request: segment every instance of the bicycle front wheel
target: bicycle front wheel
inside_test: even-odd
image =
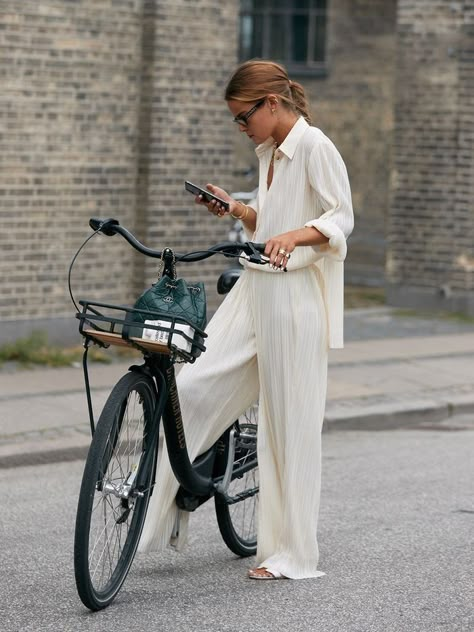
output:
[[[100,416],[85,465],[77,512],[74,549],[75,576],[78,593],[85,606],[92,610],[99,610],[110,604],[120,589],[128,573],[135,554],[145,518],[151,490],[154,456],[157,447],[157,440],[152,442],[149,438],[152,428],[154,406],[156,389],[152,378],[137,372],[130,372],[121,378],[112,391]],[[151,459],[146,459],[147,472],[142,472],[145,457],[151,449],[153,454]],[[138,477],[142,483],[139,490],[136,482]]]
[[[234,473],[227,492],[227,498],[216,494],[215,501],[216,515],[221,536],[230,550],[237,555],[243,557],[255,555],[257,546],[257,521],[259,485],[257,455],[257,432],[258,404],[254,404],[236,423],[237,431],[235,456],[234,461]],[[238,474],[239,468],[253,463],[250,469],[242,474]]]

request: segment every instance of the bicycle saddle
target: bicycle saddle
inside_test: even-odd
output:
[[[217,283],[217,290],[219,294],[225,294],[229,292],[235,284],[240,277],[243,271],[241,268],[231,268],[224,271],[220,276]]]

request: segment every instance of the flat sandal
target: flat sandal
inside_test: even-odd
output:
[[[277,571],[270,571],[264,567],[257,567],[248,571],[248,577],[252,579],[261,580],[268,580],[289,579]]]

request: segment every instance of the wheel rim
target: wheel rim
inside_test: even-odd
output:
[[[126,551],[128,536],[133,527],[142,499],[137,495],[133,485],[133,480],[139,465],[144,446],[145,424],[146,415],[143,396],[135,390],[130,392],[119,413],[118,424],[114,424],[115,436],[109,435],[106,452],[103,457],[93,502],[89,535],[89,571],[91,583],[96,594],[106,596],[109,588],[116,585],[115,576],[125,570],[120,567],[120,561],[127,558]]]
[[[240,493],[253,489],[257,490],[255,494],[241,501],[228,506],[229,514],[235,533],[244,545],[255,546],[257,538],[258,489],[259,483],[258,466],[243,474],[242,478],[236,478],[229,484],[228,495],[234,497]],[[248,410],[239,420],[240,429],[243,433],[252,435],[252,439],[240,438],[236,445],[236,457],[235,462],[242,465],[256,457],[257,443],[257,421],[258,407],[256,406]]]

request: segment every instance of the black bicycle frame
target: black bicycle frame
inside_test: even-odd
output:
[[[168,452],[172,469],[176,478],[185,492],[183,508],[191,510],[216,492],[216,485],[223,479],[223,475],[214,476],[214,465],[219,441],[193,463],[189,459],[176,381],[173,357],[163,354],[145,354],[145,364],[140,366],[131,366],[130,370],[141,372],[154,379],[156,388],[152,427],[147,436],[151,445],[158,445],[159,420],[162,418]],[[242,245],[229,242],[217,245],[208,250],[176,256],[176,261],[200,261],[217,253],[227,254],[242,250],[246,252],[248,262],[261,264],[268,262],[261,254],[264,250],[265,245],[248,242]],[[93,229],[109,236],[120,234],[138,251],[150,257],[159,258],[162,253],[148,248],[143,245],[116,220],[111,218],[104,220],[92,218],[89,223]],[[87,352],[91,339],[81,328],[81,333],[86,336],[84,343],[83,367],[91,430],[93,435],[95,427],[87,364]],[[143,489],[146,485],[145,476],[150,466],[150,460],[154,458],[153,469],[155,475],[157,454],[157,450],[145,450],[145,456],[137,476],[137,489]],[[234,476],[241,476],[256,465],[253,460],[233,470]],[[134,311],[129,308],[120,308],[129,311]]]
[[[203,476],[191,462],[188,453],[175,375],[174,363],[168,358],[164,357],[165,368],[164,375],[168,394],[163,413],[163,424],[171,466],[178,482],[186,491],[199,496],[206,496],[214,491],[214,483],[211,476]]]
[[[217,477],[213,475],[214,464],[218,448],[218,441],[192,463],[189,458],[175,375],[174,362],[167,356],[162,355],[153,358],[152,372],[157,380],[158,390],[158,398],[153,420],[153,440],[157,440],[160,416],[162,416],[167,449],[171,466],[176,479],[186,493],[181,495],[181,508],[192,511],[200,504],[216,492],[216,485],[223,479],[223,474]],[[232,471],[234,476],[241,476],[255,466],[256,457]],[[230,433],[230,428],[225,431],[223,438]],[[140,371],[143,367],[132,367]]]
[[[230,504],[239,501],[239,496],[234,499],[217,490],[218,483],[224,478],[224,472],[217,476],[214,475],[214,466],[218,451],[219,440],[208,450],[191,463],[187,447],[175,374],[174,363],[171,357],[163,354],[145,356],[145,364],[131,366],[128,370],[142,373],[155,381],[155,405],[150,428],[147,432],[147,440],[151,446],[158,445],[159,426],[162,419],[170,463],[174,474],[181,487],[177,500],[181,509],[193,511],[215,493],[222,493]],[[138,490],[145,490],[149,484],[147,473],[153,468],[153,482],[155,477],[158,453],[152,449],[146,449],[144,458],[140,465],[140,470],[137,476],[136,485]],[[83,364],[92,435],[94,431],[94,421],[87,367],[87,356],[88,344],[85,344]],[[233,477],[241,476],[255,466],[255,458],[233,470]],[[226,439],[230,432],[230,427],[221,438],[227,443]]]

